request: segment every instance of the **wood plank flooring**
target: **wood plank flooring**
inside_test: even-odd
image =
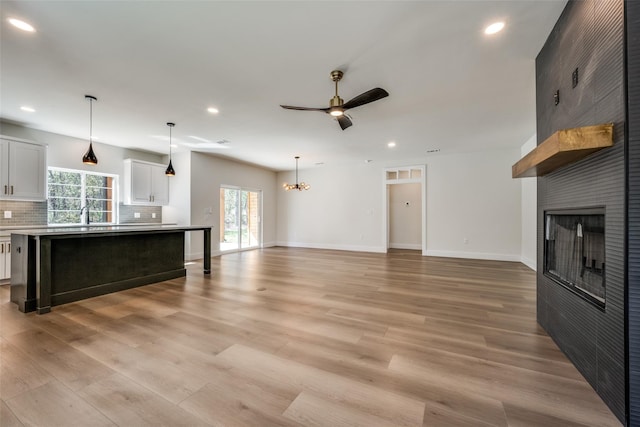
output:
[[[617,426],[621,425],[535,320],[535,273],[518,263],[423,257],[411,250],[377,254],[279,247],[213,257],[211,277],[202,274],[202,263],[189,264],[186,277],[60,306],[47,315],[21,314],[9,300],[9,286],[0,286],[0,425],[5,426],[524,426]]]

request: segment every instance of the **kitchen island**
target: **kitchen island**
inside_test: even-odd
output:
[[[36,311],[40,314],[49,312],[53,306],[130,288],[185,276],[184,259],[185,232],[204,231],[204,274],[210,273],[211,263],[211,227],[201,226],[157,226],[94,226],[67,228],[54,227],[38,229],[14,230],[11,234],[11,301],[17,304],[20,311],[25,312]]]

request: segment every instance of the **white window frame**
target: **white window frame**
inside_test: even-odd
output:
[[[111,212],[113,220],[111,222],[91,223],[92,224],[116,224],[119,222],[118,218],[119,212],[118,208],[119,204],[119,187],[118,183],[119,177],[117,174],[113,174],[98,172],[65,168],[55,167],[51,166],[47,168],[47,199],[49,199],[49,170],[62,172],[75,173],[80,174],[81,178],[81,209],[86,208],[86,175],[94,175],[112,178],[112,208]],[[79,223],[48,223],[48,225],[86,225],[86,216],[81,214]]]

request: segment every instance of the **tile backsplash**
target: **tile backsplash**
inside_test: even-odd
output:
[[[126,205],[119,203],[119,222],[122,224],[149,223],[162,223],[162,206],[148,206]],[[136,214],[140,214],[138,218],[136,218]],[[152,217],[155,213],[155,218]]]
[[[15,201],[0,200],[0,227],[27,226],[34,226],[47,225],[48,221],[47,214],[47,202]],[[137,206],[125,205],[121,203],[119,206],[119,223],[124,224],[149,223],[162,223],[162,207],[158,206]],[[5,212],[11,212],[11,218],[5,218]],[[136,214],[140,214],[137,219]]]
[[[0,227],[36,225],[47,225],[47,202],[15,201],[0,200]],[[11,218],[5,218],[6,213],[10,212]]]

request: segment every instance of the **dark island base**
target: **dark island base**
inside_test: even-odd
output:
[[[12,234],[12,243],[15,249],[12,259],[12,269],[11,300],[17,304],[20,311],[27,312],[36,310],[40,314],[49,312],[53,306],[148,284],[185,276],[184,259],[184,231],[165,231],[154,233],[84,236],[75,235],[46,238]]]

